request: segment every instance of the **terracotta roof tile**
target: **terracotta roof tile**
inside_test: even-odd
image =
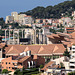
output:
[[[47,67],[51,66],[56,62],[53,61],[51,61],[45,65],[41,70],[45,70]]]
[[[20,59],[19,59],[18,63],[19,61],[21,63],[29,58],[30,58],[30,56],[26,56]]]
[[[33,55],[42,54],[49,54],[58,53],[62,53],[63,54],[65,50],[64,46],[62,45],[64,44],[51,44],[47,45],[22,45],[24,46],[16,45],[7,45],[9,46],[5,48],[6,55],[7,54],[19,54],[25,51],[25,52],[31,50],[31,54]]]

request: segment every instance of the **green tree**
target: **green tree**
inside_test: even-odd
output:
[[[50,31],[51,32],[56,34],[56,30],[51,28],[49,29]]]
[[[7,71],[9,70],[5,69],[1,72],[4,73],[5,73],[5,74],[9,72]]]
[[[71,72],[69,73],[67,74],[69,75],[75,75],[75,72]]]
[[[63,55],[69,57],[70,59],[70,52],[68,52],[67,48]]]
[[[45,65],[40,65],[40,68],[43,68],[44,66]]]

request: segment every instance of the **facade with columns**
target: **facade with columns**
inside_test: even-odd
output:
[[[31,40],[30,44],[46,44],[46,40],[47,40],[46,36],[45,29],[8,29],[10,30],[6,29],[5,32],[5,42],[7,42],[7,44],[20,44],[20,43],[19,39],[22,38],[30,38],[30,42]],[[9,31],[8,35],[9,34],[8,36],[7,36],[7,31]],[[11,32],[13,32],[13,35],[11,35]],[[7,37],[9,38],[8,39],[10,40],[7,40]],[[21,36],[20,34],[21,32]],[[12,36],[12,40],[11,38]],[[49,34],[50,34],[50,33],[49,32]]]

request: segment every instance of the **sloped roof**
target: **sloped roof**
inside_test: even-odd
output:
[[[48,68],[51,69],[56,68],[54,69],[58,68],[62,68],[61,67],[60,65],[56,65],[54,61],[51,61],[45,65],[41,70],[47,70]]]
[[[30,56],[26,56],[22,58],[17,61],[21,63],[23,62],[29,58],[30,58]]]
[[[63,44],[51,44],[47,45],[22,45],[24,46],[18,45],[7,45],[9,46],[5,48],[6,55],[7,54],[18,54],[18,55],[23,52],[30,51],[32,52],[30,53],[34,55],[35,53],[35,55],[44,54],[44,55],[47,54],[51,54],[55,53],[53,54],[58,53],[56,54],[60,53],[58,54],[62,53],[63,54],[65,50],[65,46],[64,48]]]
[[[51,61],[45,65],[41,70],[45,70],[47,67],[52,66],[52,64],[56,63],[53,61]]]

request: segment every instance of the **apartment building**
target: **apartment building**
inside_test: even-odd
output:
[[[31,55],[43,56],[41,57],[45,58],[45,62],[50,61],[50,60],[62,57],[65,50],[64,46],[61,44],[51,44],[49,45],[9,45],[6,47],[5,48],[5,55],[7,58],[13,56],[17,56],[21,54],[19,53],[25,52],[30,50],[31,51]]]
[[[16,12],[12,12],[11,15],[12,16],[14,17],[14,22],[18,22],[18,13]]]
[[[9,71],[15,71],[17,69],[22,69],[24,66],[25,69],[30,68],[36,67],[42,65],[40,64],[44,65],[45,63],[45,59],[39,56],[33,55],[31,55],[31,51],[29,51],[25,52],[20,53],[20,55],[19,56],[15,56],[14,58],[14,56],[6,58],[1,61],[2,69],[3,71],[3,69],[7,69]]]
[[[6,25],[8,23],[13,23],[14,21],[14,17],[12,16],[6,16],[6,23],[5,21]]]
[[[24,16],[23,21],[23,25],[27,25],[31,26],[33,20],[31,16]]]
[[[71,59],[69,61],[69,65],[70,69],[74,70],[75,68],[75,46],[74,43],[71,47],[70,51],[71,57]]]
[[[19,24],[23,25],[23,18],[27,15],[23,14],[19,14],[21,15],[18,15],[18,20]]]
[[[66,33],[71,33],[75,31],[74,27],[66,27],[65,30]]]

